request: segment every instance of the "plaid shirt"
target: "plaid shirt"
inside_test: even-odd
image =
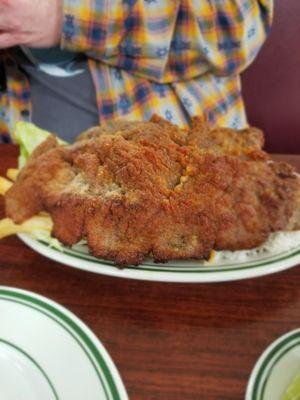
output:
[[[61,47],[68,50],[87,53],[89,64],[95,85],[100,123],[106,125],[112,120],[123,118],[134,120],[148,119],[154,112],[181,126],[188,124],[190,116],[206,114],[212,124],[240,128],[246,126],[246,118],[240,88],[239,73],[252,62],[263,43],[271,26],[273,4],[272,0],[64,0],[64,23],[61,41]],[[2,141],[8,141],[14,123],[18,120],[31,120],[30,86],[9,51],[2,51],[1,59],[6,73],[6,80],[0,88],[0,129]]]

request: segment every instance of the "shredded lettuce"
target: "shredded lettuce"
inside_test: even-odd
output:
[[[19,168],[23,168],[25,165],[29,157],[36,148],[39,145],[48,138],[51,133],[42,129],[31,123],[21,121],[16,124],[14,131],[13,137],[15,141],[20,147],[20,153],[18,161],[19,163]],[[63,145],[68,144],[60,139],[58,139],[59,144]]]
[[[50,247],[58,250],[62,252],[64,251],[63,244],[57,239],[52,237],[50,231],[42,230],[35,230],[29,234],[34,239],[41,241],[48,244],[49,246]]]

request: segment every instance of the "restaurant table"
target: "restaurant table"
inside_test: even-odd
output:
[[[224,283],[204,284],[181,284],[149,282],[110,277],[87,272],[64,266],[41,256],[30,249],[15,236],[0,241],[0,284],[25,289],[44,295],[68,308],[86,323],[98,337],[111,355],[122,377],[131,400],[228,400],[243,399],[250,373],[257,359],[268,345],[278,337],[288,331],[300,327],[300,266],[279,273],[258,278]],[[18,148],[12,145],[0,145],[0,175],[4,175],[7,168],[16,166]],[[300,156],[278,155],[274,158],[292,162],[300,171]],[[4,213],[2,199],[0,206],[1,218]]]

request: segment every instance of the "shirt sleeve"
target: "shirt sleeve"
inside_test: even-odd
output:
[[[238,1],[228,0],[216,0],[206,5],[198,16],[198,21],[202,39],[205,47],[203,48],[206,55],[206,61],[210,66],[210,70],[217,75],[227,76],[240,73],[253,61],[261,48],[270,31],[273,18],[273,0],[242,0]]]
[[[61,47],[73,51],[84,52],[89,56],[111,66],[117,67],[150,80],[162,83],[168,83],[197,77],[208,72],[223,76],[238,74],[252,62],[262,45],[270,29],[272,20],[273,0],[105,0],[64,0],[64,20]]]

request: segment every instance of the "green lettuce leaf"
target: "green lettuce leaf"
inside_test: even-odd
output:
[[[291,383],[287,389],[286,393],[285,393],[281,399],[282,400],[299,400],[300,398],[300,374],[298,374]]]
[[[58,250],[62,252],[64,251],[63,244],[57,239],[52,237],[50,231],[42,230],[34,230],[30,235],[32,238],[43,242],[48,244],[49,246],[50,247]]]
[[[20,147],[20,153],[18,161],[19,163],[19,168],[23,168],[32,152],[36,149],[35,148],[48,138],[51,133],[47,131],[41,129],[35,125],[31,123],[21,121],[16,124],[14,131],[13,137],[15,141]],[[58,139],[59,144],[63,145],[67,144],[64,140]]]

